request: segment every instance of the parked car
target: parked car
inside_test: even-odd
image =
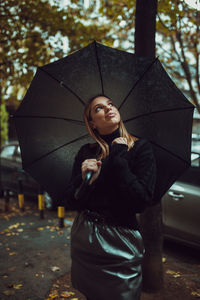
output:
[[[175,182],[164,196],[162,200],[163,210],[164,237],[168,239],[172,239],[185,244],[196,247],[200,248],[200,153],[192,153],[191,160],[191,167]]]
[[[40,188],[39,184],[26,172],[22,168],[20,149],[18,142],[11,142],[1,148],[0,151],[0,194],[3,195],[6,190],[15,195],[17,195],[19,191],[19,181],[21,180],[25,197],[32,198],[37,200],[37,196]],[[45,202],[46,208],[53,209],[53,202],[51,198],[46,191],[44,192],[45,198]]]

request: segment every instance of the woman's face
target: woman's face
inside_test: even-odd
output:
[[[93,128],[97,129],[100,134],[104,134],[104,135],[112,133],[115,130],[119,127],[120,117],[119,111],[118,110],[113,104],[111,100],[106,97],[102,96],[99,96],[92,101],[90,109],[90,115],[92,120],[90,122]]]

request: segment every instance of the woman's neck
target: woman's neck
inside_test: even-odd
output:
[[[100,136],[107,144],[111,144],[114,139],[120,137],[120,132],[118,127],[117,129],[116,129],[110,133],[108,134],[100,134]]]

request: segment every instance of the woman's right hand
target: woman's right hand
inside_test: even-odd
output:
[[[89,182],[89,185],[91,185],[98,177],[100,173],[101,169],[102,162],[95,159],[86,159],[88,160],[84,160],[81,167],[82,173],[82,179],[84,180],[86,175],[88,171],[92,171],[93,173],[92,177]]]

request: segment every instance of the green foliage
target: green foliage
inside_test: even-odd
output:
[[[2,91],[2,98],[9,100],[13,98],[23,99],[22,98],[32,79],[37,66],[43,65],[65,56],[70,52],[76,50],[91,41],[95,39],[105,43],[107,42],[112,45],[112,37],[106,37],[109,27],[105,24],[99,25],[96,19],[89,24],[85,22],[89,19],[90,11],[86,11],[75,2],[79,1],[72,1],[71,5],[61,8],[58,1],[38,0],[3,0],[0,5],[0,25],[1,29],[0,44],[0,62],[1,68],[0,72]],[[64,44],[63,37],[70,42],[67,52]]]
[[[7,140],[8,142],[8,112],[7,114],[5,103],[1,103],[0,106],[0,146],[3,146],[4,145]]]
[[[182,0],[158,0],[157,27],[157,35],[156,44],[157,54],[171,76],[179,88],[189,91],[190,100],[194,103],[200,112],[200,84],[199,74],[200,66],[200,12],[190,7]],[[120,0],[122,1],[112,0],[109,1],[101,0],[101,4],[100,13],[106,17],[112,29],[112,33],[114,37],[118,42],[121,49],[133,51],[134,47],[134,25],[136,0]]]
[[[136,0],[100,0],[100,7],[97,15],[95,5],[96,1],[87,9],[83,8],[80,0],[71,0],[70,4],[63,7],[60,6],[61,1],[57,0],[52,1],[48,0],[3,0],[0,5],[0,25],[1,29],[0,38],[0,72],[2,91],[2,98],[11,101],[15,99],[21,100],[32,79],[37,66],[43,65],[65,56],[69,53],[85,46],[94,39],[105,44],[133,52],[134,48],[134,27]],[[193,100],[197,106],[199,100],[197,95],[200,94],[199,73],[199,66],[200,32],[199,26],[200,20],[199,13],[189,7],[183,0],[158,0],[157,29],[157,53],[169,72],[180,88],[189,89],[192,101]],[[68,44],[68,49],[64,45],[66,40]]]
[[[189,92],[190,99],[196,106],[200,113],[200,99],[198,95],[200,94],[199,66],[200,62],[199,60],[200,50],[200,12],[187,5],[184,1],[159,0],[158,12],[157,31],[160,37],[157,42],[157,51],[166,68],[181,90],[188,90]]]

